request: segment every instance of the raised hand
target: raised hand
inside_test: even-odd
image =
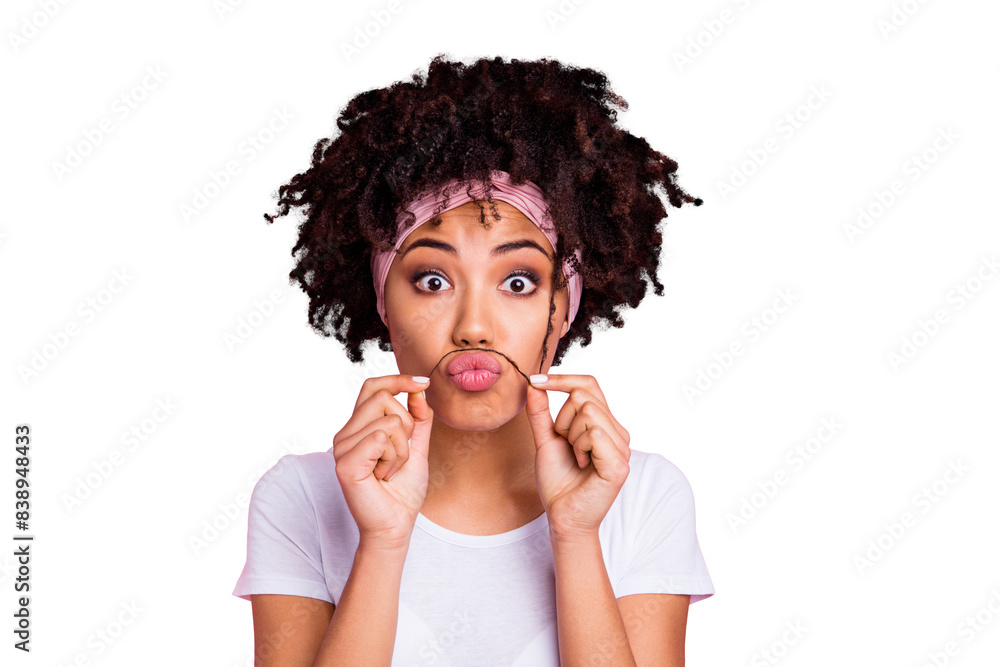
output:
[[[429,386],[428,382],[418,383],[409,375],[389,375],[367,379],[362,387],[351,418],[335,436],[333,442],[333,454],[336,461],[336,473],[349,508],[358,526],[362,542],[392,548],[407,545],[428,488],[428,461],[429,439],[433,422],[433,411],[427,403],[422,390]],[[394,396],[404,391],[408,392],[407,409],[402,407]]]
[[[630,435],[613,415],[595,378],[590,375],[547,375],[547,382],[528,385],[526,410],[536,446],[535,472],[538,491],[547,515],[551,533],[566,537],[595,535],[629,474]],[[548,390],[567,392],[569,396],[554,422],[549,412]]]

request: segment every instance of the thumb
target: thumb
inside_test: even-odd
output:
[[[429,440],[433,422],[433,411],[427,403],[424,390],[419,392],[408,392],[407,408],[414,420],[414,428],[410,440],[410,447],[422,453],[426,459],[429,453]]]
[[[547,390],[533,387],[529,382],[527,390],[526,412],[528,421],[531,427],[537,449],[557,437],[550,411]]]

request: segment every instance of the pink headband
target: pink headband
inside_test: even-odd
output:
[[[384,288],[391,264],[403,242],[410,233],[439,213],[450,210],[470,201],[485,200],[485,184],[476,183],[471,187],[472,197],[462,187],[458,193],[451,192],[460,181],[455,178],[447,183],[445,192],[449,197],[449,204],[435,214],[435,209],[442,201],[432,193],[409,203],[406,208],[416,216],[415,224],[404,230],[402,226],[406,217],[405,210],[396,217],[399,236],[395,243],[395,251],[372,252],[371,265],[377,299],[377,309],[382,320],[386,322],[384,298]],[[508,172],[493,170],[489,179],[493,186],[491,194],[493,199],[505,201],[520,210],[545,234],[555,252],[557,248],[558,238],[554,225],[547,229],[541,224],[544,219],[549,218],[548,207],[538,186],[530,182],[519,185],[512,184]],[[574,320],[579,308],[582,290],[582,276],[577,272],[568,278],[569,322]],[[571,257],[564,260],[564,275],[572,271]],[[581,250],[577,249],[574,254],[578,262],[582,262]]]

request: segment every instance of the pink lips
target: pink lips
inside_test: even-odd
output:
[[[451,378],[458,386],[467,391],[481,391],[487,389],[499,380],[501,369],[500,364],[487,354],[480,352],[459,354],[447,366],[446,371]]]

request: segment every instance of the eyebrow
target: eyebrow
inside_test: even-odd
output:
[[[521,239],[501,244],[493,248],[490,252],[490,257],[496,257],[508,254],[523,248],[534,248],[541,252],[548,260],[550,258],[547,252],[537,243],[528,239]],[[416,247],[426,247],[438,249],[456,255],[460,254],[455,248],[446,242],[425,237],[416,240],[404,251],[398,256],[401,258]]]

